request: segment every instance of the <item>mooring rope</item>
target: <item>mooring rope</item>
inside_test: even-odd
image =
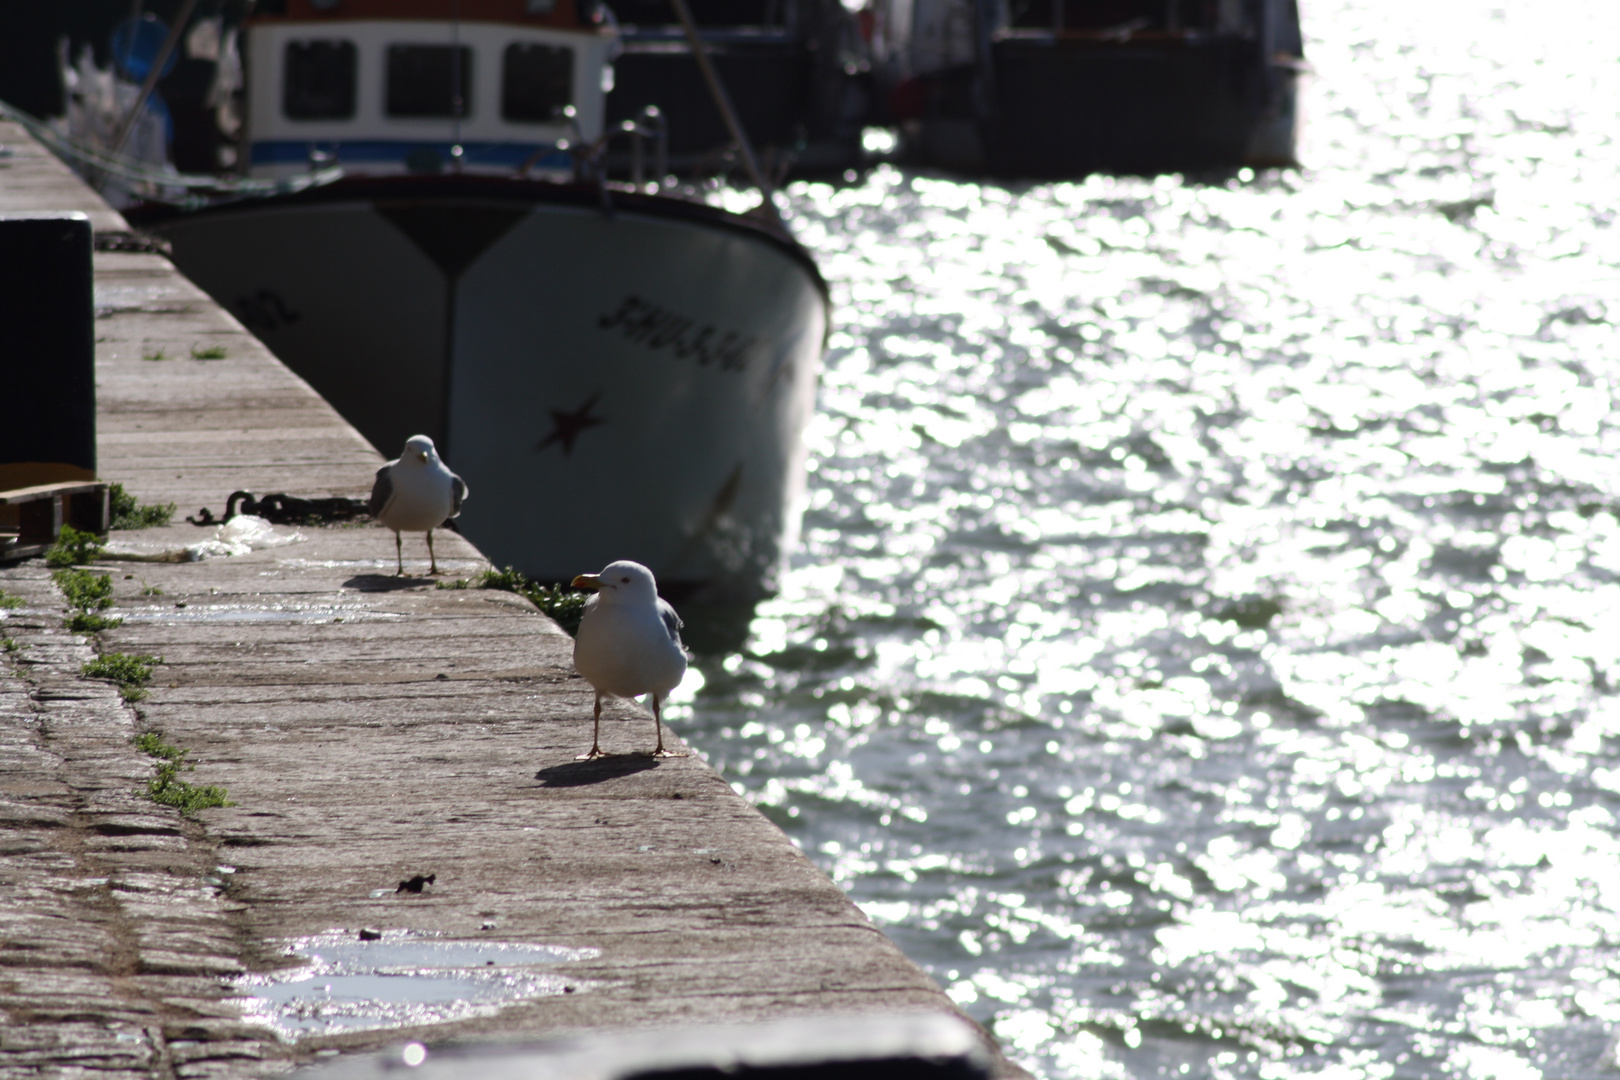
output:
[[[191,193],[199,192],[250,197],[282,194],[325,185],[345,175],[341,167],[333,166],[295,177],[276,180],[165,172],[120,154],[113,154],[62,134],[48,124],[0,100],[0,116],[19,124],[60,158],[70,163],[77,162],[105,174],[158,189],[142,196],[152,201],[181,206],[194,206],[209,201]],[[177,198],[162,193],[163,188],[181,188],[189,194]]]

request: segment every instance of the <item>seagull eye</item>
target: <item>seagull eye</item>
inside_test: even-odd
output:
[[[628,584],[631,580],[627,577],[621,577],[621,583]]]

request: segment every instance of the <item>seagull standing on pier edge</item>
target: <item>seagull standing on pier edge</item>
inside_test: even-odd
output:
[[[633,561],[614,561],[599,573],[576,576],[571,585],[597,592],[587,603],[576,637],[573,656],[577,671],[596,689],[592,749],[579,760],[605,756],[598,743],[603,696],[631,698],[650,693],[657,737],[654,757],[682,755],[663,749],[660,703],[684,678],[688,660],[679,638],[680,620],[674,609],[657,595],[655,577],[649,569]]]
[[[432,440],[423,434],[408,438],[400,458],[389,462],[377,471],[368,509],[374,518],[395,531],[396,541],[397,576],[403,576],[401,531],[425,531],[430,557],[430,574],[438,575],[431,530],[458,515],[468,494],[467,484],[449,469],[439,457]]]

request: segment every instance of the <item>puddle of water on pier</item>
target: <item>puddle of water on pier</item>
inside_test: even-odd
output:
[[[279,566],[296,569],[344,569],[360,571],[385,571],[388,576],[394,577],[397,564],[395,559],[319,560],[292,558],[277,561]],[[430,565],[428,560],[404,560],[412,566],[410,576],[401,581],[416,580],[426,584],[439,580],[453,580],[452,573],[469,572],[487,567],[488,563],[481,559],[456,559],[440,557],[436,560],[441,568],[441,576],[437,579],[427,576],[425,569]]]
[[[94,290],[94,302],[96,317],[101,318],[119,314],[149,310],[149,305],[159,301],[169,304],[182,303],[189,299],[180,290],[166,285],[154,286],[149,285],[127,286],[97,286]]]
[[[400,613],[376,611],[360,605],[321,605],[311,606],[281,605],[256,606],[240,604],[217,604],[213,605],[189,605],[185,608],[149,610],[124,614],[125,621],[136,623],[174,623],[197,622],[228,623],[287,622],[306,623],[328,623],[340,618],[347,622],[396,620],[403,617]]]
[[[295,941],[287,953],[307,962],[301,967],[267,976],[250,976],[237,983],[245,998],[244,1017],[289,1039],[345,1031],[438,1024],[489,1015],[520,1001],[583,990],[584,984],[554,970],[556,966],[596,957],[598,950],[514,943],[443,941],[392,931],[379,940],[362,941],[346,930]]]

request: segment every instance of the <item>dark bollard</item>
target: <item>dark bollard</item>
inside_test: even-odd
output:
[[[96,481],[96,419],[91,224],[83,213],[0,216],[0,561],[42,553],[55,541],[64,523],[92,532],[105,532],[109,525],[108,487]]]
[[[92,228],[86,215],[73,213],[0,218],[0,490],[96,479],[96,445],[92,271]]]

